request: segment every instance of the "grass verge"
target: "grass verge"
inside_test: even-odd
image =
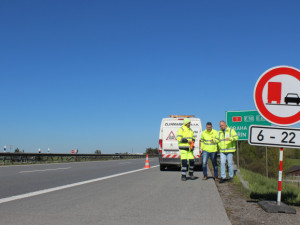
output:
[[[290,166],[300,166],[300,159],[293,159],[287,158],[286,161],[287,159],[290,164]]]
[[[265,200],[276,201],[277,197],[278,181],[275,179],[266,177],[261,175],[242,168],[240,168],[240,172],[239,176],[235,176],[234,183],[238,185],[240,190],[245,194],[252,199],[257,200]],[[282,182],[282,196],[281,198],[284,203],[292,205],[300,206],[300,189],[293,185]],[[244,188],[241,182],[241,178],[248,183],[249,190]]]

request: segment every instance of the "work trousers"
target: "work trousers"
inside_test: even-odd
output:
[[[187,175],[187,171],[189,172],[189,176],[193,176],[194,168],[194,156],[192,151],[180,150],[181,156],[181,175],[182,177],[186,177]]]
[[[226,177],[226,168],[225,166],[227,160],[229,173],[229,178],[232,178],[234,173],[233,155],[233,152],[227,153],[220,152],[222,153],[220,153],[221,167],[221,176],[224,180]]]
[[[203,171],[203,176],[206,177],[207,177],[207,167],[208,159],[211,158],[212,163],[214,170],[214,177],[218,178],[218,173],[217,156],[217,152],[208,152],[204,150],[203,149],[202,157],[202,161],[203,161],[202,165]]]

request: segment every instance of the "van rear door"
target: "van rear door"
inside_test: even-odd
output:
[[[168,119],[163,125],[163,145],[162,147],[165,152],[165,154],[178,154],[179,151],[178,146],[178,142],[176,138],[177,132],[180,127],[181,127],[182,123],[182,121],[178,121],[177,119]]]

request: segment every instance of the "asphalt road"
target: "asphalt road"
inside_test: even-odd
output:
[[[225,211],[223,204],[213,180],[204,181],[199,179],[193,181],[189,180],[185,182],[180,181],[180,171],[159,172],[158,159],[150,159],[151,169],[142,169],[145,163],[144,159],[135,159],[133,160],[123,160],[77,163],[21,166],[0,167],[0,176],[1,180],[0,191],[0,224],[18,225],[47,224],[59,225],[104,224],[128,224],[132,225],[139,224],[202,224],[225,225],[230,223]],[[197,171],[196,176],[202,176]]]

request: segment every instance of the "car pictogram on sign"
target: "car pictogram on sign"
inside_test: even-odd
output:
[[[286,104],[291,103],[297,103],[295,104],[299,105],[300,101],[299,95],[295,93],[288,93],[285,98],[284,100]]]

